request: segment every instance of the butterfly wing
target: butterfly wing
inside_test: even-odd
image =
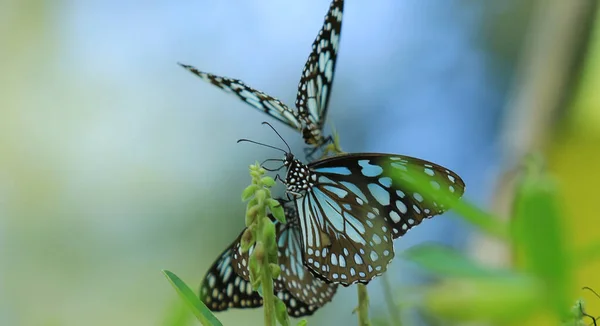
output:
[[[358,282],[366,283],[374,277],[384,272],[394,255],[394,250],[392,240],[391,229],[375,209],[369,206],[361,204],[363,201],[352,186],[336,182],[326,176],[321,175],[315,187],[304,196],[298,198],[296,202],[303,234],[303,242],[305,265],[321,277],[328,281],[342,284],[346,286]]]
[[[262,298],[258,293],[253,291],[251,283],[245,280],[234,271],[233,266],[233,252],[232,245],[225,250],[213,264],[207,273],[201,284],[199,297],[207,306],[211,311],[223,311],[229,308],[253,308],[262,306]]]
[[[278,258],[281,271],[278,281],[284,284],[286,290],[299,300],[308,304],[320,307],[331,301],[337,290],[337,285],[327,283],[315,276],[303,263],[300,228],[296,221],[291,221],[288,213],[287,218],[288,224],[278,224]]]
[[[213,264],[207,273],[200,287],[200,299],[213,311],[223,311],[229,308],[254,308],[262,306],[263,302],[262,298],[258,293],[253,291],[251,283],[249,281],[248,267],[240,269],[241,257],[235,252],[239,252],[239,248],[242,232],[236,239],[219,257]],[[274,280],[274,294],[280,298],[285,304],[290,316],[297,317],[312,315],[319,307],[307,304],[297,299],[287,291],[281,282]],[[237,271],[244,271],[245,278]],[[248,253],[245,253],[245,262],[247,262]]]
[[[276,230],[278,249],[278,260],[281,270],[281,274],[274,282],[275,291],[286,292],[290,294],[290,308],[296,308],[298,302],[313,306],[315,309],[323,306],[332,299],[337,289],[337,285],[327,283],[317,277],[303,265],[301,237],[296,212],[292,202],[284,205],[287,224],[276,222]],[[253,251],[252,246],[248,252],[242,253],[238,242],[234,247],[234,270],[246,280],[249,280],[249,273],[247,265],[248,256]]]
[[[442,202],[435,199],[447,196],[461,197],[464,192],[464,182],[457,174],[439,165],[419,159],[406,156],[386,154],[345,154],[322,160],[309,164],[312,186],[305,194],[296,199],[303,235],[305,265],[328,281],[347,285],[357,282],[367,283],[374,277],[382,273],[393,256],[392,239],[400,237],[424,219],[444,212],[446,208]],[[415,183],[424,180],[429,183],[433,197],[415,191]]]
[[[312,51],[304,67],[298,88],[297,98],[295,103],[300,115],[308,125],[309,129],[315,129],[322,130],[326,116],[334,75],[341,32],[342,19],[344,0],[334,0],[331,4],[328,12],[325,17],[324,23],[312,45]]]
[[[279,100],[265,93],[250,87],[245,84],[240,80],[223,77],[200,71],[193,66],[179,63],[181,66],[204,80],[222,89],[227,92],[235,95],[248,104],[297,130],[302,130],[302,126],[298,117],[298,113],[290,109],[283,103]]]

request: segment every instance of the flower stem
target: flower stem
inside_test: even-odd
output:
[[[366,285],[362,284],[357,284],[358,298],[358,314],[359,326],[371,326],[368,314],[369,303],[369,299],[367,290]]]
[[[268,254],[262,259],[261,274],[261,281],[263,301],[264,315],[265,326],[275,326],[276,319],[275,314],[275,302],[273,288],[273,280],[269,263]],[[262,244],[267,249],[267,243],[263,237],[264,223],[271,223],[271,221],[267,218],[264,209],[259,213],[258,230],[258,242]]]

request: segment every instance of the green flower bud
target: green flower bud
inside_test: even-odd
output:
[[[271,187],[275,185],[275,183],[274,179],[269,176],[266,176],[262,178],[261,181],[262,184],[268,187]]]
[[[270,263],[269,265],[271,273],[273,279],[277,279],[279,276],[281,272],[281,269],[279,265],[278,264]]]
[[[256,259],[256,262],[257,264],[262,266],[265,256],[265,250],[264,246],[262,242],[257,242],[255,246],[253,253],[252,257],[253,255]]]
[[[254,225],[251,225],[251,227],[247,228],[244,232],[241,239],[240,244],[241,249],[242,253],[246,253],[255,242],[254,227]]]
[[[242,194],[242,201],[246,201],[250,199],[254,194],[259,187],[255,184],[253,184],[245,188]]]

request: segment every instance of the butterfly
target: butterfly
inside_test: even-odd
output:
[[[278,249],[278,259],[281,270],[280,276],[274,280],[274,293],[285,303],[289,316],[298,317],[310,315],[331,300],[336,292],[337,285],[324,282],[312,274],[303,264],[300,237],[300,233],[297,216],[293,203],[280,201],[284,206],[287,223],[283,224],[271,218],[276,224],[276,229]],[[263,306],[262,298],[258,293],[253,291],[250,281],[248,264],[252,246],[248,252],[242,253],[240,241],[244,231],[235,240],[219,257],[213,264],[207,273],[200,288],[200,299],[213,311],[222,311],[231,308],[253,308]]]
[[[248,104],[297,130],[301,133],[306,144],[318,148],[331,141],[332,137],[323,137],[323,129],[332,87],[339,46],[344,0],[333,0],[327,13],[322,27],[312,45],[312,50],[304,67],[299,84],[295,103],[297,110],[291,109],[279,100],[263,92],[249,86],[239,80],[215,75],[201,71],[190,65],[178,63],[184,68],[201,78],[226,91],[235,95]]]
[[[285,183],[287,195],[293,200],[297,211],[301,233],[304,264],[322,280],[346,286],[356,283],[367,283],[384,272],[394,256],[393,240],[400,237],[427,218],[441,214],[447,209],[441,199],[450,197],[459,198],[463,195],[465,187],[463,180],[455,173],[446,168],[431,162],[412,157],[394,154],[364,153],[341,154],[304,164],[293,155],[286,142],[287,150],[241,138],[238,142],[245,141],[277,149],[285,153],[284,159],[270,159],[266,161],[279,161],[283,164],[277,169],[266,169],[272,172],[286,168],[285,179],[275,178]],[[426,180],[428,189],[427,194],[415,191]],[[279,133],[271,126],[281,139]]]

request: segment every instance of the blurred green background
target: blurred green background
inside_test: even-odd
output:
[[[305,3],[185,1],[181,2],[91,1],[86,2],[5,0],[0,3],[0,83],[0,325],[172,325],[173,320],[189,314],[159,271],[167,267],[196,288],[209,265],[243,228],[241,191],[248,182],[247,165],[274,156],[272,151],[234,143],[238,138],[277,141],[259,122],[268,119],[176,66],[178,60],[218,74],[239,78],[292,104],[301,69],[329,1],[312,0]],[[519,158],[510,149],[523,143],[518,130],[530,130],[510,119],[518,115],[519,84],[532,75],[526,49],[544,36],[531,31],[540,3],[533,1],[478,2],[462,0],[387,1],[375,4],[358,4],[348,1],[329,121],[340,131],[344,150],[394,152],[419,156],[447,165],[467,178],[467,197],[486,208],[493,207],[495,186],[502,183],[502,171]],[[561,184],[569,234],[575,248],[583,248],[600,239],[597,203],[600,170],[600,24],[595,24],[595,1],[581,1],[592,7],[577,22],[569,43],[556,45],[568,52],[562,71],[550,58],[555,52],[534,59],[549,75],[564,82],[543,131],[527,150],[542,150]],[[399,240],[400,246],[439,237],[466,250],[477,244],[462,235],[471,233],[459,220],[438,218]],[[316,325],[337,320],[354,321],[355,289],[340,289],[339,295],[313,318]],[[600,290],[600,261],[578,270],[578,285]],[[261,310],[220,313],[219,317],[226,326],[252,320],[261,325]],[[300,137],[280,124],[276,126],[298,153],[302,149]],[[370,286],[374,312],[383,311],[380,284]],[[600,300],[585,293],[588,311],[600,316]],[[392,283],[415,272],[393,265]],[[528,118],[530,123],[543,118],[535,112]],[[447,225],[456,226],[457,232],[442,232]],[[555,30],[547,30],[550,38],[562,36]]]

